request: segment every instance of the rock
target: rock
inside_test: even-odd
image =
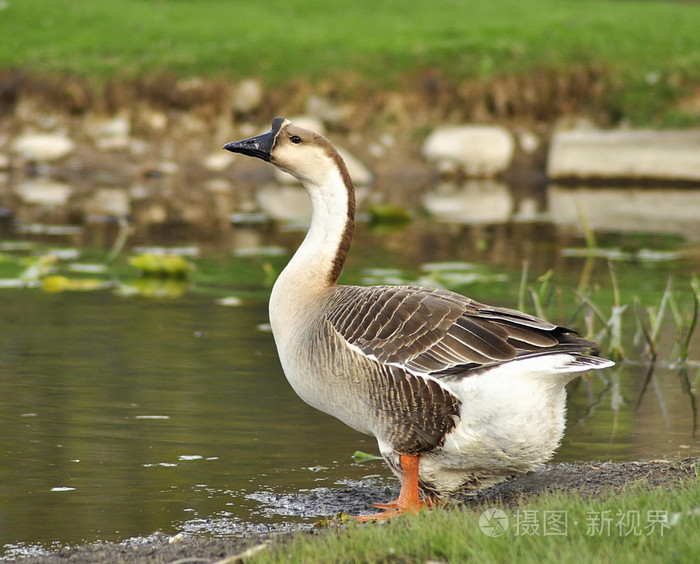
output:
[[[333,101],[325,97],[316,95],[311,95],[308,99],[306,105],[306,111],[310,114],[329,123],[341,123],[352,115],[353,111],[352,106],[348,104],[340,105]]]
[[[209,125],[205,120],[190,112],[184,112],[179,114],[176,123],[180,131],[185,134],[193,136],[200,135],[205,135],[209,134]]]
[[[264,186],[256,191],[255,195],[257,202],[262,210],[272,219],[296,223],[305,224],[309,222],[311,214],[311,208],[308,195],[304,189],[300,187],[288,185],[280,186],[274,184]]]
[[[16,138],[12,144],[12,150],[27,160],[43,162],[50,162],[57,161],[65,157],[73,151],[75,147],[75,143],[72,139],[65,135],[60,133],[26,133]]]
[[[117,151],[126,150],[129,146],[131,127],[130,119],[126,115],[122,114],[111,118],[90,118],[85,121],[84,127],[86,132],[94,141],[97,148],[104,151]]]
[[[106,187],[97,188],[88,200],[84,204],[85,213],[89,216],[112,216],[119,217],[126,216],[130,213],[131,205],[129,194],[125,189]]]
[[[148,129],[155,133],[162,133],[167,129],[168,123],[168,118],[166,114],[160,111],[149,109],[142,111],[141,119]]]
[[[369,146],[369,151],[372,156],[376,158],[383,158],[395,145],[396,141],[394,137],[388,134],[380,135],[379,142],[371,143]],[[362,139],[360,139],[356,142],[362,142]]]
[[[473,176],[489,176],[502,172],[508,168],[513,157],[515,145],[512,135],[507,129],[497,126],[455,126],[439,128],[432,132],[426,140],[423,147],[423,153],[426,158],[439,162],[446,161],[458,164],[466,174]]]
[[[293,116],[288,119],[292,122],[299,127],[308,129],[324,135],[326,134],[326,128],[324,122],[318,117],[311,115],[300,115],[296,116]]]
[[[140,225],[164,224],[168,219],[168,212],[165,205],[162,202],[153,200],[146,200],[141,205],[137,206],[133,213],[134,219],[134,223]]]
[[[23,181],[14,188],[14,192],[26,203],[31,204],[37,204],[47,206],[61,206],[66,204],[72,192],[72,188],[67,184],[42,178]]]
[[[0,153],[0,171],[3,171],[8,169],[10,164],[10,160],[8,155]]]
[[[700,180],[700,130],[658,131],[649,130],[585,131],[558,132],[552,138],[548,160],[548,174],[552,179],[573,178],[621,178],[677,180]]]
[[[204,167],[208,170],[214,172],[222,172],[228,168],[234,161],[231,154],[223,151],[218,151],[208,155],[203,162]]]
[[[373,175],[365,165],[355,156],[343,148],[335,146],[337,149],[347,166],[351,178],[356,186],[368,186],[372,184],[373,180]]]
[[[522,151],[526,154],[531,155],[535,153],[540,146],[540,140],[538,136],[534,132],[527,130],[523,130],[518,133],[518,144]]]
[[[145,140],[141,139],[137,139],[131,138],[128,144],[128,150],[130,154],[136,157],[140,158],[146,155],[151,149],[151,143]]]
[[[142,200],[147,199],[151,197],[151,193],[147,186],[140,183],[136,183],[132,185],[128,188],[129,197],[133,200]]]
[[[204,183],[204,188],[208,191],[213,193],[222,194],[230,194],[232,190],[231,183],[226,180],[222,178],[214,178]]]
[[[260,79],[243,79],[239,84],[234,95],[233,103],[233,107],[236,112],[245,113],[249,113],[258,108],[262,102],[263,96],[263,87]]]
[[[160,161],[156,166],[156,170],[160,173],[166,175],[174,175],[178,173],[181,167],[175,162],[171,161]]]

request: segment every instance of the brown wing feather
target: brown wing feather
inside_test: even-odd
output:
[[[336,287],[327,311],[328,320],[339,334],[351,344],[381,362],[403,367],[412,371],[432,374],[439,377],[441,373],[454,375],[459,368],[464,371],[511,360],[520,355],[545,353],[565,350],[570,352],[587,351],[596,345],[580,337],[574,331],[514,310],[488,306],[447,290],[406,286],[376,286],[372,287],[342,286]]]

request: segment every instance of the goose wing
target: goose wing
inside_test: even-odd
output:
[[[415,373],[442,376],[462,374],[472,369],[508,361],[522,355],[549,353],[558,351],[579,352],[593,348],[595,344],[578,336],[575,331],[552,324],[538,318],[513,310],[488,306],[450,291],[412,286],[377,286],[371,287],[341,286],[336,288],[327,312],[327,318],[338,333],[351,345],[383,363],[401,367]]]

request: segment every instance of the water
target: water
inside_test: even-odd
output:
[[[234,534],[255,527],[318,519],[318,515],[280,502],[282,496],[369,478],[375,483],[396,484],[382,462],[355,463],[351,455],[357,450],[376,454],[375,442],[303,404],[289,387],[281,371],[267,323],[267,283],[286,261],[287,256],[231,256],[245,246],[295,248],[303,233],[237,227],[221,248],[211,250],[198,264],[194,286],[177,299],[119,295],[111,289],[50,294],[37,289],[2,289],[0,296],[0,543],[10,555],[17,547],[65,545],[187,529],[216,534]],[[544,223],[475,226],[417,223],[406,229],[384,232],[360,226],[344,281],[348,283],[427,278],[426,283],[445,281],[444,264],[419,271],[425,262],[468,261],[455,267],[470,284],[458,289],[487,302],[516,306],[521,266],[527,260],[533,288],[540,287],[536,277],[555,268],[557,284],[576,286],[582,277],[600,288],[598,297],[608,310],[612,292],[607,260],[566,257],[561,248],[583,245],[576,233]],[[625,347],[633,362],[574,381],[570,391],[567,434],[554,460],[618,460],[700,455],[693,395],[700,379],[697,362],[680,369],[671,361],[675,327],[670,319],[664,326],[660,347],[664,354],[651,373],[643,360],[632,310],[625,314]],[[601,246],[618,246],[631,252],[646,247],[681,250],[686,258],[665,262],[631,260],[614,263],[619,286],[634,293],[645,306],[658,304],[670,273],[675,277],[682,305],[687,311],[688,277],[697,269],[696,248],[663,235],[598,234]],[[224,308],[216,299],[236,295],[242,304]],[[690,359],[700,358],[697,336],[691,343]]]
[[[294,483],[303,488],[347,476],[346,469],[319,471],[320,466],[336,466],[341,458],[349,465],[354,447],[371,448],[367,441],[301,403],[287,385],[280,371],[270,334],[256,328],[268,319],[264,302],[233,308],[217,306],[211,298],[186,298],[173,302],[126,300],[108,293],[72,294],[15,293],[2,295],[2,447],[0,525],[2,543],[113,539],[160,529],[171,530],[174,522],[227,511],[245,500],[243,494]]]

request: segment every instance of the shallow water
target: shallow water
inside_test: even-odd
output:
[[[2,289],[0,293],[0,543],[10,554],[25,546],[53,546],[100,540],[116,540],[160,530],[171,534],[183,529],[226,535],[284,522],[312,521],[324,513],[322,506],[310,508],[296,502],[293,494],[369,478],[376,484],[397,484],[382,462],[356,463],[351,456],[356,450],[377,453],[374,441],[303,404],[285,382],[266,323],[270,272],[278,272],[288,257],[251,255],[243,249],[295,248],[303,233],[236,227],[229,239],[199,262],[193,286],[177,299],[119,295],[110,288],[91,292],[46,293],[39,289]],[[612,292],[607,260],[567,257],[562,248],[583,245],[576,232],[546,223],[463,226],[417,223],[407,228],[383,232],[360,226],[344,282],[363,283],[425,279],[424,283],[448,282],[483,301],[516,307],[521,265],[528,260],[531,285],[540,288],[537,277],[555,268],[557,284],[575,286],[584,277],[600,290],[601,307],[609,309]],[[663,353],[651,376],[642,356],[634,317],[629,310],[624,318],[625,347],[632,361],[573,382],[570,389],[567,434],[554,460],[619,460],[700,455],[693,400],[700,379],[697,362],[683,369],[671,364],[675,327],[670,320],[664,326],[660,346]],[[639,297],[643,306],[658,305],[669,275],[673,274],[687,310],[688,277],[697,270],[696,248],[658,235],[600,234],[598,243],[631,251],[632,259],[614,263],[619,286]],[[666,262],[640,261],[633,253],[649,246],[657,251],[682,250],[684,258]],[[239,296],[241,305],[224,308],[217,298]],[[691,360],[700,358],[697,335],[691,344]],[[422,273],[417,267],[428,262],[434,263]],[[433,264],[441,261],[461,261],[456,265]]]

